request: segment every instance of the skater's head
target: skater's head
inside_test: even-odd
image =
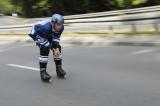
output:
[[[53,15],[51,19],[52,26],[53,30],[58,31],[62,28],[64,23],[64,19],[62,15],[58,14],[53,14]]]

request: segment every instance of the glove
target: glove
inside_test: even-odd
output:
[[[37,40],[35,40],[36,46],[42,47],[41,46]]]

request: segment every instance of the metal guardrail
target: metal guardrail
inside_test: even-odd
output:
[[[86,14],[76,15],[64,16],[66,20],[75,19],[91,18],[98,17],[110,16],[114,16],[128,14],[135,14],[140,13],[151,12],[160,11],[160,5],[156,6],[154,6],[148,7],[138,8],[132,9],[122,10],[110,11],[104,12],[92,13]]]
[[[158,23],[159,25],[160,21],[160,6],[151,6],[153,7],[148,7],[132,9],[124,10],[112,11],[104,12],[94,13],[84,14],[76,15],[64,16],[66,25],[67,24],[82,23],[91,23],[89,24],[98,23],[112,23],[108,25],[109,29],[109,30],[113,30],[114,23],[120,23],[117,25],[131,25],[133,31],[136,31],[136,25],[138,24],[142,24],[141,22],[148,24],[153,24],[155,30],[159,29]],[[32,27],[32,24],[28,24],[24,25],[16,25],[4,26],[0,26],[0,28],[1,30],[6,29],[26,28]],[[37,18],[33,19],[29,19],[33,22],[34,21],[39,21],[45,19],[49,19],[47,18]]]

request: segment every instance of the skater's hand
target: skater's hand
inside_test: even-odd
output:
[[[36,39],[35,43],[37,44],[35,45],[40,47],[40,45],[38,41]]]
[[[54,56],[58,57],[60,55],[60,51],[59,48],[53,48],[53,52]]]

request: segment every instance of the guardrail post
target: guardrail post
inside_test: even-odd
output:
[[[137,29],[135,24],[133,23],[131,24],[132,30],[132,34],[136,34],[137,33]]]
[[[113,36],[114,35],[113,26],[111,24],[109,27],[109,36]]]
[[[154,29],[157,34],[159,31],[159,27],[157,23],[153,23]]]

